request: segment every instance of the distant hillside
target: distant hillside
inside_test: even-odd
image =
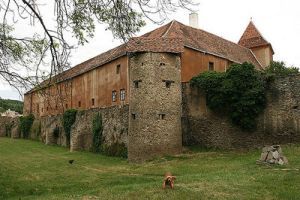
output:
[[[16,100],[2,99],[0,97],[0,113],[4,112],[9,109],[17,112],[21,114],[23,113],[23,102],[21,101]]]

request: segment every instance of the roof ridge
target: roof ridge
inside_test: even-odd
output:
[[[169,26],[167,30],[165,32],[161,37],[165,37],[168,33],[172,27],[175,21],[176,20],[172,20],[172,21]]]
[[[240,45],[234,42],[224,38],[215,34],[209,32],[205,30],[199,28],[195,28],[190,26],[188,26],[182,23],[175,20],[173,21],[175,21],[181,25],[185,26],[189,28],[194,29],[199,31],[199,30],[204,32],[208,34],[219,38],[226,41],[238,46],[243,48],[244,49],[248,50],[249,51],[250,49],[246,47]]]

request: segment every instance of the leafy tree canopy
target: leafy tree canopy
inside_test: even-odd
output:
[[[123,0],[58,0],[54,1],[38,0],[0,0],[0,79],[4,80],[17,89],[23,86],[31,86],[51,77],[69,67],[68,58],[72,49],[76,47],[65,39],[71,34],[77,41],[79,45],[85,44],[89,38],[93,37],[95,29],[97,23],[105,24],[107,30],[111,31],[114,37],[125,41],[138,31],[145,25],[145,18],[157,23],[161,23],[166,19],[169,12],[174,12],[178,8],[185,8],[190,10],[196,4],[191,0],[170,0],[166,1],[156,0],[137,0],[133,1]],[[40,31],[29,36],[17,37],[14,33],[14,29],[19,27],[18,24],[22,24],[22,28],[32,30],[31,26],[38,27]],[[49,74],[44,74],[45,70],[41,70],[40,66],[48,64],[48,68]]]

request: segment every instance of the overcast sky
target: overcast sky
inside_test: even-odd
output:
[[[199,23],[199,28],[217,35],[234,42],[238,41],[249,22],[251,17],[254,23],[261,33],[272,45],[275,52],[274,60],[284,61],[289,65],[300,67],[300,58],[299,54],[300,40],[300,0],[210,0],[197,0],[201,3],[198,7]],[[89,43],[84,46],[80,47],[72,53],[71,62],[73,66],[110,49],[120,44],[121,41],[114,39],[109,31],[105,31],[105,25],[97,25],[95,36]],[[0,98],[21,99],[17,91],[0,82]],[[178,10],[177,12],[169,15],[169,19],[164,23],[167,23],[173,19],[188,25],[189,21],[189,11],[185,10]],[[141,31],[137,36],[154,29],[159,26],[148,22],[146,26]]]

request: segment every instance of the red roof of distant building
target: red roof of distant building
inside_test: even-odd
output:
[[[247,48],[253,48],[263,46],[270,45],[273,52],[273,50],[271,44],[265,39],[256,27],[252,21],[250,21],[250,22],[243,34],[238,43],[238,44]]]

